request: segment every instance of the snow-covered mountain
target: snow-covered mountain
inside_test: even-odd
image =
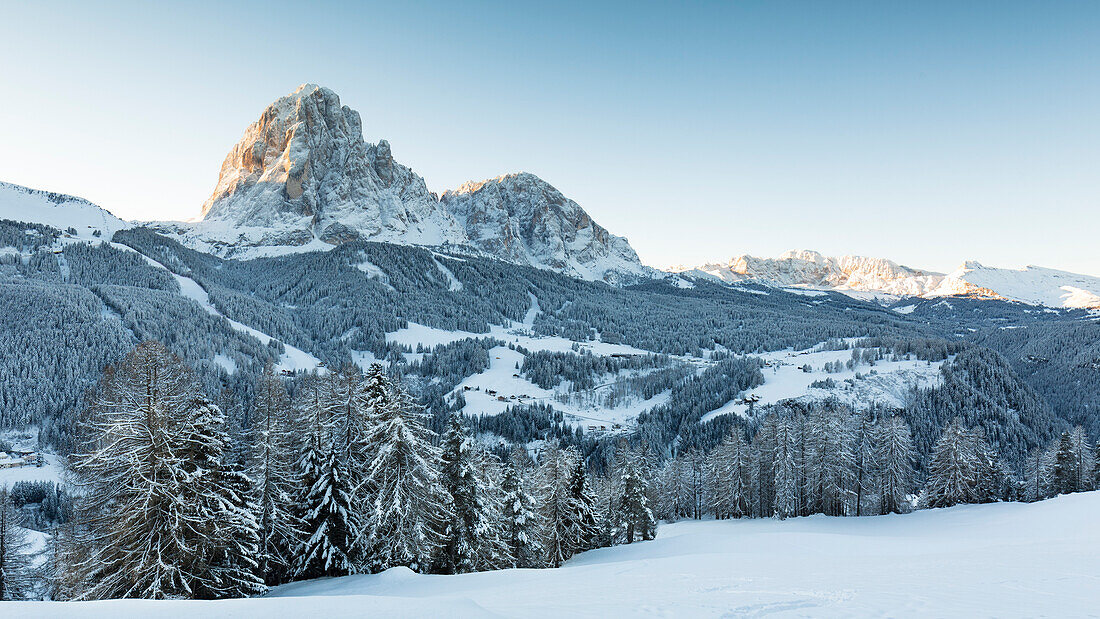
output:
[[[0,181],[0,219],[48,225],[63,231],[73,230],[68,234],[76,238],[91,240],[97,238],[109,240],[115,231],[133,226],[84,198],[29,188]]]
[[[855,256],[828,257],[814,251],[795,250],[784,253],[777,258],[763,258],[745,255],[739,256],[724,264],[712,263],[689,269],[679,267],[671,270],[683,276],[703,278],[732,283],[752,280],[785,287],[803,287],[837,291],[859,297],[865,294],[875,295],[931,297],[954,296],[969,296],[1002,299],[1060,308],[1100,309],[1100,278],[1033,266],[1022,269],[990,268],[971,260],[952,273],[944,274],[906,267],[886,259]]]
[[[736,282],[748,280],[758,280],[782,286],[799,286],[830,289],[879,292],[899,296],[921,296],[938,287],[943,278],[942,274],[919,270],[899,265],[886,259],[857,256],[826,257],[815,251],[793,249],[775,258],[763,258],[746,255],[735,257],[725,264],[711,263],[692,269],[683,270],[683,274],[716,278],[725,282]]]
[[[360,114],[341,104],[338,96],[331,90],[307,83],[271,104],[230,151],[223,163],[216,188],[202,208],[202,220],[184,229],[183,237],[193,245],[223,256],[249,257],[266,253],[263,249],[330,245],[360,239],[431,245],[461,242],[464,238],[460,227],[439,204],[436,196],[429,192],[422,178],[393,160],[388,143],[368,144],[363,138]]]
[[[214,193],[203,206],[200,222],[166,224],[161,227],[177,232],[187,245],[223,256],[247,258],[306,249],[321,249],[352,240],[371,240],[407,244],[460,247],[511,262],[549,269],[590,280],[621,281],[649,273],[625,239],[610,234],[576,204],[539,178],[525,172],[479,183],[468,183],[441,198],[428,190],[423,178],[394,160],[388,142],[365,143],[360,116],[329,89],[308,83],[270,105],[225,157]]]
[[[509,261],[553,270],[584,279],[613,281],[624,276],[644,276],[649,273],[625,238],[613,235],[597,223],[575,202],[567,198],[543,180],[529,173],[517,173],[479,182],[467,182],[455,190],[444,193],[440,201],[464,228],[469,244],[486,253]]]
[[[1010,269],[986,267],[975,261],[968,261],[956,270],[944,277],[940,285],[925,296],[950,296],[961,295],[1008,299],[1035,305],[1054,307],[1094,309],[1100,308],[1100,278],[1030,265],[1023,269]]]

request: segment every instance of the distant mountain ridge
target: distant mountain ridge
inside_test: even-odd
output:
[[[358,239],[418,245],[464,247],[501,260],[558,271],[575,277],[618,283],[654,272],[642,265],[628,242],[596,224],[581,207],[536,176],[524,172],[481,182],[471,182],[440,197],[429,191],[423,178],[394,160],[388,141],[371,144],[364,141],[360,116],[328,89],[307,83],[268,106],[257,121],[251,124],[224,160],[215,191],[203,206],[201,222],[168,224],[186,245],[225,257],[252,257],[306,249],[319,249]]]
[[[1086,309],[1100,309],[1100,278],[1029,265],[1024,269],[1007,269],[986,267],[975,261],[968,261],[951,273],[945,274],[910,268],[886,259],[857,256],[828,257],[811,250],[791,250],[774,259],[743,255],[733,258],[727,264],[711,263],[692,268],[675,268],[671,270],[682,276],[703,278],[730,283],[756,281],[784,287],[802,287],[851,293],[866,293],[886,295],[893,297],[929,297],[964,296],[1001,299],[1051,307]]]

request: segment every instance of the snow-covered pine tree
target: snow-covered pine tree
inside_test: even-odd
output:
[[[360,533],[360,524],[352,504],[352,489],[349,484],[346,462],[335,446],[330,445],[319,465],[316,477],[305,499],[310,510],[304,514],[303,529],[308,536],[299,550],[294,572],[298,577],[308,578],[323,576],[340,576],[356,573],[359,569],[353,559]]]
[[[251,471],[261,539],[258,561],[260,573],[269,585],[281,584],[290,578],[295,556],[302,533],[300,520],[296,512],[295,496],[298,491],[299,473],[295,465],[297,432],[290,413],[290,403],[283,384],[268,367],[256,386],[252,415],[254,444]]]
[[[712,508],[716,518],[740,518],[751,514],[751,456],[749,447],[742,437],[740,429],[735,429],[715,450],[712,455],[711,476],[712,480],[711,499]]]
[[[326,416],[324,392],[328,383],[321,377],[311,375],[300,390],[300,398],[297,404],[298,415],[302,422],[302,430],[295,469],[297,483],[293,493],[293,516],[300,529],[294,548],[291,570],[293,577],[310,576],[319,571],[319,566],[305,564],[302,559],[315,551],[311,544],[317,531],[310,529],[310,519],[317,506],[312,504],[311,495],[314,487],[321,479],[324,469],[331,437],[328,420]]]
[[[920,499],[921,506],[927,508],[947,507],[962,503],[974,502],[980,481],[978,456],[974,451],[975,445],[960,418],[956,417],[944,429],[933,450],[932,456],[928,464],[928,478]]]
[[[896,513],[905,513],[911,508],[907,497],[913,485],[914,470],[913,466],[914,450],[909,426],[899,415],[879,419],[871,434],[873,446],[876,477],[878,481],[879,514]]]
[[[185,469],[188,475],[188,500],[204,527],[194,544],[201,549],[197,554],[195,572],[200,575],[193,587],[195,597],[205,599],[244,597],[265,592],[266,587],[259,572],[256,558],[259,553],[259,525],[255,517],[256,505],[251,498],[253,490],[251,479],[238,467],[225,461],[228,446],[227,421],[223,412],[210,401],[200,397],[192,400],[183,432],[186,442]]]
[[[570,543],[570,554],[575,554],[599,547],[600,529],[596,513],[597,508],[595,495],[591,491],[589,482],[583,459],[578,457],[573,465],[569,486],[569,492],[571,501],[569,517],[572,536]]]
[[[118,367],[107,369],[81,424],[79,448],[70,460],[71,474],[78,491],[72,536],[67,536],[66,563],[71,570],[64,589],[79,600],[121,597],[161,598],[234,595],[263,589],[262,583],[249,577],[248,564],[256,550],[250,546],[248,507],[239,502],[237,488],[226,488],[224,415],[198,394],[198,388],[187,366],[156,341],[141,343]]]
[[[32,573],[31,557],[28,553],[30,542],[23,526],[23,519],[13,505],[7,487],[0,487],[0,601],[16,600],[26,598],[31,591],[34,581]]]
[[[187,499],[186,445],[180,421],[187,418],[189,405],[198,392],[189,369],[157,341],[139,344],[118,367],[106,369],[92,405],[84,413],[77,450],[70,460],[71,472],[77,489],[71,551],[71,594],[77,599],[101,599],[121,597],[159,598],[192,597],[196,579],[196,541],[206,527]]]
[[[1049,497],[1053,491],[1054,483],[1053,475],[1055,459],[1055,450],[1042,447],[1034,447],[1028,454],[1025,465],[1025,476],[1023,492],[1023,499],[1029,501],[1038,501]]]
[[[551,444],[540,453],[540,464],[538,474],[539,490],[538,494],[541,507],[542,538],[545,552],[545,563],[551,567],[558,567],[571,556],[571,543],[573,536],[570,517],[572,506],[572,499],[569,486],[574,461],[579,458],[571,449],[562,449],[555,444]]]
[[[503,480],[505,473],[502,463],[496,456],[475,445],[473,454],[479,482],[479,494],[484,510],[483,518],[488,525],[478,539],[478,569],[484,570],[501,569],[514,566],[515,560],[511,550],[509,530],[505,522]]]
[[[833,516],[847,516],[853,511],[856,493],[855,489],[856,455],[853,449],[852,415],[846,408],[826,406],[812,416],[816,421],[815,427],[808,434],[814,438],[810,458],[816,465],[816,502],[821,513]]]
[[[503,501],[503,518],[508,546],[513,560],[512,566],[522,568],[542,567],[542,549],[538,536],[537,518],[535,501],[526,490],[518,468],[514,462],[510,460],[504,464],[504,476],[502,481]]]
[[[624,464],[620,484],[621,491],[616,510],[618,536],[623,543],[630,544],[638,539],[647,540],[653,539],[656,533],[656,520],[648,502],[645,481],[639,470],[639,461],[635,458],[628,458]]]
[[[1094,485],[1093,472],[1095,468],[1094,453],[1092,447],[1089,443],[1087,435],[1082,426],[1078,425],[1069,434],[1070,451],[1074,462],[1073,467],[1075,474],[1072,480],[1073,492],[1084,492],[1092,489]]]
[[[1069,432],[1063,432],[1059,440],[1055,455],[1054,478],[1054,484],[1057,494],[1068,494],[1076,491],[1079,474],[1078,467],[1078,460],[1075,455]]]
[[[483,483],[478,479],[472,446],[458,414],[452,414],[442,440],[441,463],[441,481],[449,496],[453,516],[446,526],[445,544],[441,552],[439,569],[445,573],[460,573],[476,571],[480,563],[478,555],[479,539],[486,535],[490,524],[487,520],[484,498],[481,494]]]
[[[433,433],[420,421],[424,412],[400,386],[392,386],[388,401],[377,409],[378,415],[366,438],[369,452],[372,456],[365,481],[368,497],[364,536],[368,570],[377,571],[403,565],[419,571],[426,571],[434,564],[445,541],[445,526],[452,518],[451,508],[439,478],[439,450],[431,444]]]
[[[775,515],[775,471],[776,431],[779,415],[771,414],[766,417],[754,437],[751,445],[753,460],[753,513],[758,517],[770,517]]]
[[[977,472],[977,483],[974,493],[969,502],[976,503],[986,503],[1001,500],[1007,495],[1008,473],[1004,468],[999,455],[987,439],[984,431],[980,427],[969,430],[967,436],[971,446],[970,450],[975,456],[975,468]]]

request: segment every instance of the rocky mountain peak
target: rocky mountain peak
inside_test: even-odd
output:
[[[348,241],[363,239],[407,244],[461,246],[511,262],[554,270],[581,278],[617,282],[650,274],[627,242],[595,223],[579,205],[533,174],[519,172],[480,182],[468,182],[441,197],[429,191],[423,178],[395,160],[389,142],[368,143],[363,139],[361,115],[343,104],[333,90],[306,83],[268,106],[225,157],[215,191],[202,207],[202,220],[190,226],[179,226],[181,239],[194,247],[225,256],[251,257],[301,248],[318,249]]]
[[[364,141],[359,113],[342,104],[333,90],[307,83],[268,106],[225,157],[215,191],[203,206],[203,219],[187,235],[223,255],[251,255],[257,248],[306,245],[316,241],[331,244],[360,239],[429,244],[462,242],[462,230],[439,205],[436,196],[427,190],[424,180],[393,160],[389,143],[370,144]]]
[[[531,173],[521,172],[476,182],[471,181],[443,194],[441,202],[464,229],[470,245],[506,260],[554,270],[585,279],[619,282],[649,274],[626,239],[611,234],[596,222],[576,203],[545,181]]]

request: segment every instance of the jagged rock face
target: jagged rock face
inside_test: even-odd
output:
[[[775,259],[743,255],[733,259],[727,264],[709,264],[701,266],[697,270],[728,282],[756,279],[786,286],[804,286],[878,292],[902,296],[919,296],[927,294],[938,287],[944,278],[942,274],[918,270],[898,265],[890,260],[857,256],[827,257],[815,251],[797,250],[787,252]]]
[[[226,156],[215,191],[202,207],[203,220],[184,235],[202,241],[222,255],[247,254],[250,247],[304,245],[316,239],[331,244],[363,239],[429,244],[462,242],[462,228],[438,205],[437,197],[428,190],[422,178],[393,160],[388,143],[368,144],[363,140],[360,114],[341,104],[338,96],[329,89],[307,84],[270,105]]]
[[[642,265],[628,242],[599,226],[575,203],[532,174],[517,174],[479,183],[468,183],[439,199],[412,170],[394,161],[388,142],[364,143],[359,113],[344,106],[331,90],[307,84],[269,106],[225,158],[216,190],[202,208],[202,220],[193,224],[164,224],[161,231],[178,233],[183,243],[224,256],[246,258],[302,249],[315,249],[359,239],[434,246],[457,246],[515,263],[551,269],[581,278],[619,283],[655,273]]]
[[[626,239],[611,234],[596,222],[575,202],[564,197],[558,190],[532,174],[518,173],[480,182],[467,182],[457,189],[443,194],[441,202],[464,229],[469,244],[481,251],[508,261],[558,271],[580,278],[618,283],[649,274]]]

